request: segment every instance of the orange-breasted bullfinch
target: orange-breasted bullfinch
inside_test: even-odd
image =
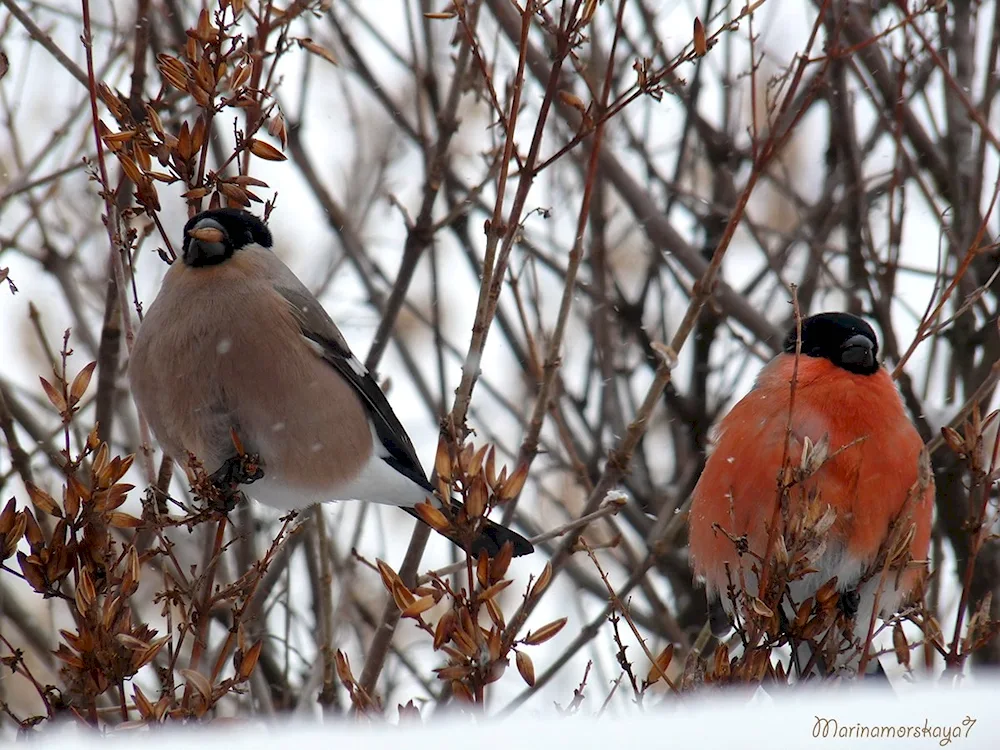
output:
[[[209,210],[192,217],[184,227],[182,259],[171,266],[137,333],[129,364],[130,385],[136,403],[164,451],[185,466],[190,451],[213,476],[228,471],[236,457],[232,434],[237,436],[246,452],[259,455],[264,477],[245,485],[246,492],[262,503],[283,509],[303,508],[321,501],[351,499],[396,505],[416,516],[413,506],[425,501],[439,505],[411,442],[378,385],[312,293],[272,251],[272,234],[262,220],[240,209]],[[530,553],[533,547],[525,538],[488,520],[472,549],[496,554],[505,541],[511,541],[515,556]]]
[[[888,577],[878,598],[879,615],[893,615],[919,582],[928,552],[934,488],[926,466],[920,481],[921,438],[908,417],[891,377],[877,360],[878,344],[874,330],[863,320],[847,313],[820,313],[801,321],[801,347],[792,400],[798,334],[794,325],[784,342],[783,349],[759,374],[753,388],[717,425],[713,449],[693,493],[690,509],[690,553],[695,574],[704,580],[710,602],[721,603],[731,619],[734,613],[728,590],[731,580],[739,592],[741,569],[748,595],[758,595],[756,573],[768,547],[768,530],[774,517],[785,534],[784,520],[812,501],[814,509],[833,509],[832,523],[818,547],[808,575],[790,583],[782,610],[791,614],[835,575],[849,617],[853,614],[853,634],[826,670],[856,667],[868,633],[880,577],[870,569],[885,557],[879,553],[899,518],[912,533],[908,551],[913,562]],[[800,468],[805,440],[825,448],[800,476],[802,480],[788,491],[788,515],[775,514],[788,428],[788,465]]]

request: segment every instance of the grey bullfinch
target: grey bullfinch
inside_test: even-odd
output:
[[[283,509],[303,508],[318,502],[351,499],[396,505],[419,518],[413,507],[425,500],[440,506],[411,442],[377,383],[312,293],[272,251],[272,235],[264,222],[246,211],[228,208],[201,212],[184,226],[182,258],[171,266],[137,333],[128,368],[133,398],[164,451],[186,466],[188,451],[211,473],[226,472],[236,453],[231,435],[236,434],[247,452],[260,456],[264,476],[244,488],[261,503]],[[470,551],[496,554],[503,543],[510,540],[515,557],[533,552],[532,543],[505,527],[487,520]]]

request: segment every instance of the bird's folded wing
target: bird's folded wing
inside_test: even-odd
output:
[[[432,490],[412,443],[380,388],[362,362],[353,355],[344,337],[322,307],[307,289],[275,285],[276,291],[286,299],[293,315],[298,322],[303,336],[321,358],[333,367],[353,388],[366,406],[376,434],[384,449],[381,457],[398,471],[425,489]]]

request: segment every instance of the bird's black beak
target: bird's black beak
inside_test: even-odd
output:
[[[223,261],[232,254],[230,240],[224,228],[217,222],[211,219],[205,219],[187,232],[184,248],[184,259],[187,265],[197,267],[217,264]]]
[[[854,372],[870,373],[877,369],[874,348],[874,344],[869,337],[862,334],[857,334],[847,339],[841,347],[840,356],[841,361],[845,368]]]

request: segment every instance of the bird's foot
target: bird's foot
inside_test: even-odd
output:
[[[856,588],[848,591],[841,593],[839,597],[838,605],[840,609],[848,619],[853,619],[857,614],[860,604],[860,595]]]
[[[245,453],[240,455],[235,455],[225,460],[221,467],[208,477],[218,488],[230,487],[242,484],[250,484],[264,477],[263,465],[258,455]]]
[[[257,454],[242,453],[229,458],[213,473],[209,477],[212,486],[217,492],[217,496],[211,499],[210,505],[215,509],[227,513],[233,509],[245,496],[240,489],[240,485],[247,485],[259,480],[265,476],[260,459]]]

